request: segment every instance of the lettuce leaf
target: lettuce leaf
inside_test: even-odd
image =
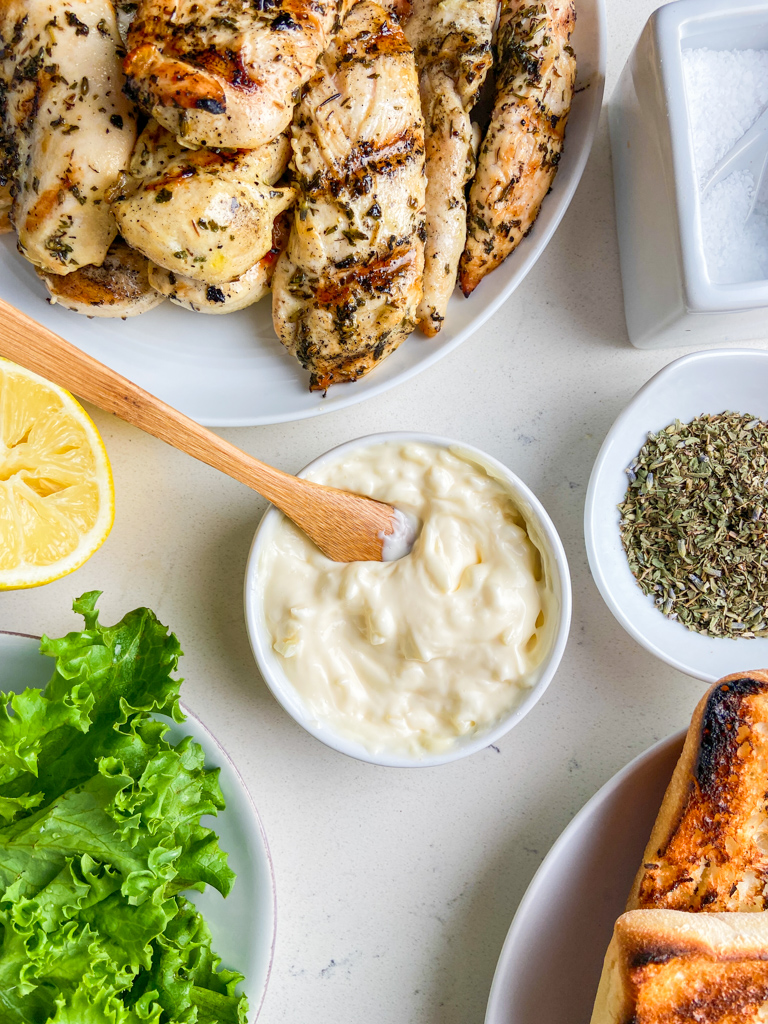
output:
[[[169,1020],[201,1024],[246,1024],[247,1004],[234,992],[241,976],[233,972],[219,969],[220,959],[212,952],[210,933],[202,917],[190,902],[181,897],[177,913],[163,933],[154,943],[152,969],[140,978],[134,990],[137,995],[153,991]]]
[[[153,715],[184,721],[179,706],[180,679],[174,676],[181,651],[176,637],[146,608],[136,609],[112,627],[101,627],[96,608],[99,592],[90,592],[73,604],[85,619],[85,628],[59,639],[43,638],[41,650],[56,660],[53,675],[45,690],[2,695],[0,706],[0,1024],[245,1024],[248,1002],[235,991],[243,976],[221,968],[203,918],[181,892],[211,885],[227,896],[235,880],[214,831],[199,824],[202,815],[214,815],[225,807],[216,769],[206,769],[204,752],[189,736],[174,746],[165,739],[169,727]]]

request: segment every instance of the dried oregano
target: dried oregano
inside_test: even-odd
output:
[[[658,433],[648,435],[648,440],[627,471],[630,483],[624,500],[619,506],[621,535],[631,570],[644,592],[654,597],[656,605],[666,615],[683,623],[687,628],[714,637],[768,637],[768,425],[753,416],[726,412],[716,415],[702,415],[686,425],[677,420]]]

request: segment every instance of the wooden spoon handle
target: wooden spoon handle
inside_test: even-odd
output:
[[[377,560],[381,558],[381,541],[376,552],[376,522],[381,521],[380,529],[390,530],[391,507],[297,478],[259,461],[160,400],[0,299],[0,354],[35,372],[133,425],[256,490],[290,517],[331,557],[348,560],[335,545],[350,532],[350,503],[365,503],[374,519],[369,553],[354,556]],[[318,522],[317,500],[311,501],[310,490],[323,490],[323,522]]]

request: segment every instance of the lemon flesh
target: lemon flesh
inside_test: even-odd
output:
[[[37,586],[58,579],[82,565],[106,539],[114,520],[114,497],[112,476],[104,445],[91,419],[69,393],[9,361],[0,359],[0,590]]]

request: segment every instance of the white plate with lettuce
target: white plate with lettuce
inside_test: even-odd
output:
[[[17,694],[0,714],[0,918],[0,1019],[11,1024],[34,1020],[62,1024],[144,1024],[186,1024],[196,1016],[197,1024],[241,1024],[246,1019],[253,1024],[260,1012],[272,963],[275,929],[274,876],[266,837],[252,799],[231,760],[203,724],[178,703],[178,681],[173,678],[179,653],[178,641],[145,608],[129,613],[116,627],[100,627],[95,609],[97,594],[90,594],[74,605],[86,617],[86,628],[58,640],[39,639],[0,631],[0,691]],[[189,888],[205,881],[203,893]],[[233,892],[226,900],[217,889]]]

